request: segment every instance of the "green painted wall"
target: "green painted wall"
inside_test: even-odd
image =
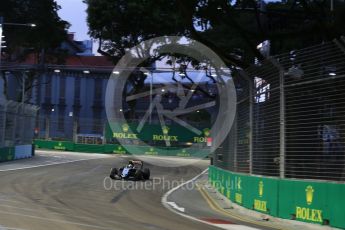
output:
[[[74,144],[73,142],[65,141],[51,141],[39,140],[35,140],[34,143],[36,148],[52,149],[66,151],[74,151]]]
[[[339,228],[345,228],[345,184],[326,182],[305,181],[254,176],[250,176],[242,174],[230,172],[214,166],[209,166],[209,181],[217,190],[234,202],[246,208],[250,209],[285,219],[293,219],[306,222],[320,224],[328,224],[331,226]]]
[[[134,155],[154,155],[169,156],[190,157],[194,157],[203,158],[209,154],[209,149],[201,149],[185,148],[185,149],[170,147],[157,147],[143,146],[129,145],[124,146],[113,144],[98,145],[86,144],[79,144],[71,142],[65,141],[55,141],[39,140],[35,140],[34,143],[36,148],[57,150],[66,151],[86,152],[93,153],[97,153],[120,154],[125,154],[134,153]]]

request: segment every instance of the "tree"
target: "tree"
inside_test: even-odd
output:
[[[311,0],[287,0],[265,3],[259,0],[161,0],[157,1],[149,0],[84,0],[88,5],[88,21],[91,35],[100,41],[100,52],[112,57],[116,60],[122,56],[126,50],[146,39],[166,35],[177,35],[191,38],[206,45],[219,55],[228,67],[236,70],[235,66],[244,69],[254,63],[255,58],[262,60],[267,58],[257,50],[257,45],[266,40],[270,40],[271,48],[271,55],[290,52],[290,58],[292,62],[295,50],[333,40],[345,34],[345,1]],[[324,116],[318,106],[311,106],[315,103],[327,109],[332,103],[328,99],[322,104],[319,100],[315,101],[316,92],[323,91],[320,82],[314,82],[308,90],[304,87],[290,87],[285,99],[287,108],[293,104],[293,112],[285,112],[288,131],[286,144],[288,149],[286,156],[288,167],[295,168],[303,162],[299,162],[298,153],[304,154],[309,141],[313,149],[321,139],[315,137],[319,128],[314,124]],[[271,100],[267,100],[259,106],[259,103],[254,104],[254,119],[253,135],[258,141],[254,143],[254,147],[260,151],[252,151],[260,165],[272,165],[270,171],[257,169],[258,173],[273,175],[279,175],[279,167],[271,162],[277,162],[275,144],[279,144],[279,138],[273,130],[279,130],[279,120],[269,121],[273,118],[271,110],[279,110],[278,73],[275,80],[263,79],[275,90],[269,91]],[[249,133],[249,119],[240,117],[237,131]],[[306,99],[310,109],[303,113],[304,119],[297,119],[297,111],[305,109]],[[242,89],[246,89],[247,80],[243,83],[235,82],[240,97]],[[297,99],[289,100],[288,94],[297,98],[300,94],[304,102],[295,105]],[[312,69],[316,72],[318,67],[323,68],[316,56]],[[200,113],[189,115],[190,120],[201,121]],[[288,140],[298,132],[303,131],[304,138]],[[230,161],[231,150],[224,153],[224,163]],[[232,143],[233,138],[228,136],[224,149]],[[305,156],[303,160],[318,166],[318,162],[309,161]],[[334,93],[336,82],[342,80],[337,78],[331,87]],[[314,52],[303,55],[313,59]],[[314,120],[310,124],[306,124],[306,118]],[[326,122],[338,119],[326,117]],[[313,159],[316,151],[309,151]],[[330,1],[334,2],[334,8],[330,8]],[[344,46],[344,42],[340,40],[339,45]],[[245,80],[235,76],[235,80]],[[332,109],[332,115],[338,110]],[[245,113],[238,112],[238,117]],[[138,90],[142,85],[136,85]],[[333,95],[324,90],[326,94]],[[288,161],[293,158],[293,162]]]
[[[98,52],[112,58],[115,63],[124,55],[125,51],[145,40],[156,37],[173,35],[187,37],[203,43],[217,53],[227,66],[235,71],[237,67],[245,68],[254,63],[254,58],[261,60],[266,57],[257,50],[257,45],[266,40],[270,40],[272,54],[284,52],[329,40],[344,34],[345,30],[343,26],[345,12],[344,3],[336,3],[335,11],[330,12],[327,1],[290,0],[282,2],[264,3],[263,1],[249,0],[154,0],[83,0],[87,4],[88,22],[91,36],[99,41],[99,47]],[[130,77],[129,82],[133,87],[131,93],[138,93],[144,86],[146,75],[142,74]],[[188,74],[182,69],[190,64],[197,68],[203,67],[184,57],[177,57],[177,61],[173,62],[169,56],[167,64],[177,64],[188,80]],[[148,66],[163,57],[154,56],[142,65]],[[206,91],[199,88],[198,90],[209,96]],[[174,72],[171,77],[174,81]]]
[[[63,20],[58,16],[57,12],[60,8],[54,0],[2,0],[0,7],[0,14],[4,19],[4,32],[7,48],[3,50],[2,59],[3,62],[19,62],[24,61],[28,54],[35,54],[38,66],[35,70],[31,70],[30,74],[14,73],[23,83],[25,78],[25,87],[26,91],[30,90],[35,85],[34,81],[39,77],[44,70],[44,63],[48,62],[53,63],[57,63],[65,58],[65,51],[59,49],[60,43],[67,38],[67,34],[66,30],[69,26],[69,23]],[[37,25],[35,28],[6,25],[6,23],[33,23]],[[2,76],[6,85],[6,78],[4,74]]]
[[[238,0],[234,1],[224,0],[161,0],[157,1],[147,0],[84,0],[88,5],[88,21],[91,36],[99,40],[100,46],[99,52],[104,55],[111,56],[115,61],[124,54],[125,50],[146,39],[159,36],[168,35],[186,36],[203,43],[215,51],[229,67],[234,65],[242,67],[246,67],[254,62],[254,57],[265,59],[255,47],[264,40],[270,40],[273,54],[288,51],[335,38],[343,34],[345,30],[343,26],[345,12],[344,3],[337,3],[332,13],[329,9],[329,2],[323,1],[290,0],[282,2],[265,3],[252,0]]]
[[[66,30],[69,26],[67,22],[60,19],[57,12],[60,8],[54,0],[3,0],[0,6],[0,14],[4,19],[4,23],[8,22],[11,23],[33,23],[38,25],[34,28],[7,25],[4,26],[4,34],[6,35],[7,47],[6,54],[7,52],[9,60],[17,60],[18,58],[22,58],[28,53],[38,53],[41,55],[45,55],[41,52],[52,52],[56,50],[67,35]],[[39,57],[39,62],[43,62],[43,56]]]

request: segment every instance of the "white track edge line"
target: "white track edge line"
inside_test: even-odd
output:
[[[82,161],[94,160],[99,159],[103,159],[101,158],[95,158],[93,159],[81,159],[69,161],[63,162],[57,162],[53,163],[45,164],[36,165],[23,167],[17,168],[4,169],[0,170],[0,172],[4,172],[11,171],[21,170],[35,168],[49,166],[63,164],[72,163]]]
[[[169,205],[168,204],[167,198],[174,192],[183,186],[189,183],[194,181],[208,171],[208,169],[205,169],[205,170],[193,178],[175,187],[164,194],[161,200],[162,205],[167,209],[174,213],[179,215],[185,218],[196,221],[202,223],[219,228],[223,228],[220,226],[218,226],[215,224],[210,223],[189,215],[179,212],[174,209]]]

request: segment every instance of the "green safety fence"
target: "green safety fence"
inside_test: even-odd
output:
[[[194,157],[203,158],[209,154],[210,149],[206,149],[184,148],[185,149],[170,147],[158,147],[146,146],[126,145],[124,146],[116,144],[106,144],[102,145],[94,144],[81,144],[68,141],[55,141],[39,140],[35,140],[34,144],[36,148],[47,149],[59,150],[64,151],[71,151],[82,152],[95,153],[118,154],[125,154],[136,153],[133,155],[152,155],[169,156],[190,157]]]
[[[254,176],[231,172],[214,166],[209,166],[209,181],[218,191],[232,201],[246,208],[271,215],[277,217],[296,220],[306,222],[327,225],[339,228],[345,228],[345,200],[343,197],[345,193],[345,184],[326,182],[305,181],[299,180],[273,178]]]
[[[0,162],[9,161],[14,160],[15,156],[15,148],[13,147],[3,147],[5,148],[0,148]]]

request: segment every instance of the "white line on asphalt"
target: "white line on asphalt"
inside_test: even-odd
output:
[[[24,217],[36,219],[51,222],[55,222],[65,224],[75,225],[80,226],[86,227],[94,229],[101,229],[110,230],[110,228],[103,227],[99,226],[86,224],[82,223],[67,221],[57,219],[53,219],[45,217],[36,216],[32,215],[21,214],[17,213],[7,212],[0,211],[0,213],[4,214],[5,215],[11,215]]]
[[[188,219],[203,223],[209,225],[228,230],[257,230],[257,228],[253,228],[243,225],[237,225],[219,224],[215,224],[202,220],[186,214],[177,211],[169,205],[168,198],[171,194],[180,188],[187,184],[196,180],[201,176],[209,170],[205,169],[204,171],[190,180],[175,187],[164,194],[161,200],[162,205],[166,208],[172,212],[177,214]]]
[[[25,229],[13,228],[5,227],[0,225],[0,230],[23,230]]]
[[[18,201],[10,200],[8,199],[0,198],[0,203],[2,201],[12,203],[21,203]]]
[[[20,210],[29,211],[32,213],[34,212],[38,212],[43,211],[36,208],[36,209],[25,208],[14,206],[8,205],[4,205],[0,204],[0,207],[3,207],[11,209],[16,209]],[[54,215],[61,216],[66,216],[81,219],[90,219],[90,217],[84,216],[79,216],[66,213],[66,214],[61,213],[57,212],[55,212]],[[63,208],[59,208],[52,206],[44,206],[36,205],[44,208],[48,208],[62,210],[67,210],[69,209]]]
[[[167,204],[168,204],[175,209],[181,212],[185,212],[185,208],[181,207],[180,207],[174,202],[167,202]]]
[[[255,228],[243,225],[239,225],[233,224],[234,225],[224,224],[215,224],[213,225],[223,229],[230,230],[257,230],[257,228]]]
[[[189,183],[194,181],[200,177],[202,175],[207,172],[208,169],[205,169],[204,171],[190,180],[175,187],[164,194],[161,200],[162,205],[166,208],[172,212],[184,217],[188,219],[192,220],[206,224],[214,226],[214,225],[210,223],[199,219],[183,213],[179,212],[174,209],[169,205],[168,206],[168,202],[167,198],[174,192],[183,186]]]
[[[63,156],[67,155],[82,156],[91,156],[96,158],[97,157],[105,158],[107,157],[111,157],[112,154],[93,153],[78,152],[62,151],[44,150],[35,150],[35,153],[38,153],[45,156]]]
[[[62,210],[68,210],[65,208],[57,207],[49,205],[50,206],[45,205],[41,206],[43,205],[34,204],[30,204],[33,205],[40,207],[55,209]],[[2,199],[0,198],[0,206],[3,206],[3,204],[1,204],[1,202],[5,202],[19,204],[24,204],[24,205],[26,204],[19,201],[4,199]],[[11,207],[16,208],[16,206],[8,206]],[[36,208],[35,210],[37,210]]]
[[[82,161],[93,160],[98,159],[102,159],[100,158],[95,158],[93,159],[83,159],[73,160],[62,162],[58,162],[45,164],[35,165],[27,166],[15,168],[6,169],[0,170],[0,172],[12,171],[19,170],[34,168],[42,167],[47,166],[57,165],[62,164],[72,163]]]

